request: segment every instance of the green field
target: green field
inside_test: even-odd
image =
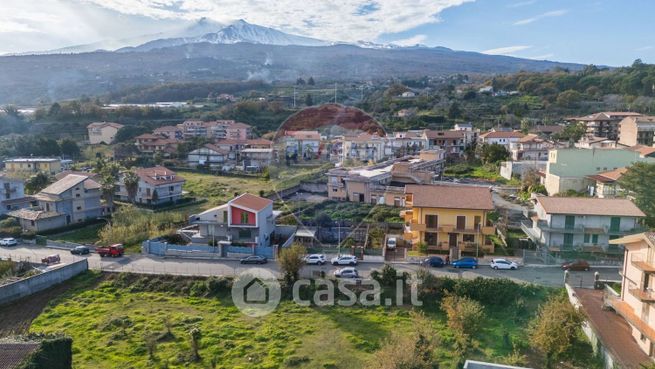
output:
[[[411,329],[410,308],[398,307],[303,307],[286,300],[271,314],[262,318],[249,318],[239,312],[226,294],[227,289],[220,278],[211,282],[172,277],[140,277],[124,274],[110,276],[111,280],[99,282],[102,276],[90,272],[74,280],[75,287],[49,305],[30,327],[31,332],[64,332],[74,339],[74,367],[79,369],[94,368],[364,368],[391,332],[402,332]],[[542,288],[520,287],[516,286],[527,294],[520,309],[501,307],[486,307],[483,327],[474,340],[474,347],[467,357],[501,362],[515,348],[526,349],[526,325],[537,304],[544,300],[546,291]],[[446,324],[445,315],[432,303],[426,302],[425,312],[440,340],[436,355],[442,369],[456,368],[457,364],[452,350],[453,336]],[[189,332],[194,328],[199,329],[202,337],[199,345],[200,361],[193,360]],[[584,353],[577,361],[588,359]],[[568,368],[582,368],[571,364]],[[583,345],[584,352],[591,349]]]
[[[215,206],[221,204],[234,197],[234,193],[240,193],[248,192],[257,195],[263,190],[269,190],[271,186],[270,183],[258,177],[232,177],[183,171],[177,171],[177,174],[187,180],[182,190],[189,191],[190,195],[208,199],[210,204]],[[206,208],[209,205],[204,204]]]

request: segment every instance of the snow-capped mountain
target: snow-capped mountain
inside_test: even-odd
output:
[[[224,44],[247,43],[285,46],[287,45],[310,46],[327,46],[332,44],[322,40],[290,34],[276,30],[272,28],[251,24],[243,20],[240,20],[215,32],[203,34],[202,36],[159,39],[151,41],[136,47],[130,47],[119,50],[123,52],[128,51],[137,51],[141,52],[148,51],[155,49],[198,43]]]

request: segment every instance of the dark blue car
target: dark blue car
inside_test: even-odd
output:
[[[426,258],[423,262],[423,265],[433,267],[443,267],[445,264],[444,260],[440,257],[434,256]]]
[[[475,269],[478,267],[478,263],[477,259],[470,257],[466,257],[452,262],[452,266],[455,268],[468,268]]]

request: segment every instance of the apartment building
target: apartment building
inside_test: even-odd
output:
[[[65,177],[53,183],[34,196],[39,205],[34,208],[27,208],[11,211],[8,215],[17,218],[23,229],[36,232],[65,226],[70,224],[83,222],[87,220],[94,219],[104,214],[104,209],[101,203],[101,185],[86,175],[69,174]]]
[[[479,145],[486,144],[490,145],[497,144],[505,147],[510,152],[510,144],[518,143],[520,139],[525,136],[521,132],[513,131],[499,131],[491,130],[493,131],[486,132],[479,135],[478,140]]]
[[[523,223],[522,228],[534,242],[552,252],[571,251],[584,251],[608,253],[620,253],[621,251],[610,245],[609,241],[627,234],[640,232],[643,228],[639,222],[645,215],[632,201],[625,199],[552,197],[538,196],[534,207],[535,215],[531,217],[531,222]]]
[[[594,175],[587,176],[586,178],[590,180],[591,184],[589,186],[589,195],[600,198],[612,198],[624,195],[624,192],[618,183],[620,179],[627,170],[625,167],[621,167],[614,170],[601,172]]]
[[[627,167],[636,162],[655,162],[655,158],[643,156],[640,152],[627,149],[554,149],[549,151],[548,162],[545,174],[544,184],[549,195],[553,195],[571,190],[580,192],[588,190],[588,187],[591,183],[587,176],[596,174],[600,172],[615,170],[622,167]]]
[[[620,274],[622,279],[621,290],[618,298],[611,296],[606,300],[616,313],[623,317],[628,324],[633,338],[641,351],[653,361],[655,357],[655,236],[655,232],[646,232],[627,236],[609,241],[616,246],[622,245],[625,250],[624,263]],[[623,342],[628,345],[631,342]]]
[[[25,196],[24,189],[24,181],[17,178],[13,178],[6,175],[0,175],[0,215],[4,215],[11,211],[29,207],[37,200],[31,196]]]
[[[213,144],[205,144],[204,146],[189,153],[187,157],[187,165],[192,168],[200,166],[205,166],[214,169],[222,167],[228,160],[229,151],[221,148]]]
[[[427,149],[438,149],[443,150],[448,157],[462,157],[464,154],[466,149],[469,144],[466,131],[461,130],[457,131],[451,130],[440,131],[430,130],[426,130],[424,133],[424,137],[427,142]]]
[[[183,138],[198,137],[205,137],[219,140],[223,139],[244,140],[251,138],[252,134],[252,127],[244,123],[237,122],[233,120],[220,120],[212,121],[188,120],[177,126],[182,130]]]
[[[655,142],[654,140],[655,130],[655,116],[635,116],[623,118],[619,124],[619,143],[628,146],[642,145],[652,147]]]
[[[162,136],[169,139],[182,140],[184,137],[182,128],[178,126],[161,126],[163,127],[156,128],[153,132],[154,135]]]
[[[123,125],[117,123],[109,122],[95,122],[88,125],[87,128],[89,139],[89,143],[93,145],[102,143],[107,144],[111,144],[114,140],[116,135]]]
[[[537,134],[528,134],[517,141],[510,143],[509,148],[511,158],[515,161],[548,161],[548,151],[556,146],[555,144],[539,137]]]
[[[174,203],[182,198],[182,188],[186,180],[179,176],[173,171],[162,166],[157,166],[148,168],[137,168],[135,172],[139,179],[138,186],[133,199],[131,199],[124,182],[124,175],[119,179],[115,195],[119,200],[126,201],[133,201],[138,204],[149,205],[160,205],[168,203]]]
[[[171,155],[177,153],[177,147],[181,141],[175,138],[169,138],[163,134],[159,134],[143,134],[135,137],[135,145],[140,152],[144,154],[148,154],[161,153],[165,155]]]
[[[441,150],[425,150],[414,156],[408,156],[374,165],[354,168],[335,168],[328,171],[328,198],[334,200],[366,203],[373,204],[383,204],[391,206],[404,206],[404,192],[406,184],[428,184],[440,177],[443,171],[445,159],[445,153]]]
[[[494,253],[494,246],[488,236],[495,233],[495,229],[489,221],[488,215],[494,208],[490,187],[459,185],[439,185],[406,185],[405,190],[405,197],[404,201],[406,209],[400,213],[406,223],[403,238],[416,246],[420,243],[424,243],[431,252],[448,254],[451,260],[459,259],[463,253],[479,256],[486,252]]]
[[[378,162],[390,156],[391,154],[391,147],[387,151],[388,142],[385,137],[381,137],[375,134],[362,133],[356,136],[347,136],[343,138],[342,160],[352,159],[364,162],[370,162],[368,161]]]
[[[617,140],[619,136],[619,124],[624,118],[631,117],[636,117],[641,115],[640,113],[628,112],[601,112],[581,117],[573,117],[565,119],[568,121],[575,124],[584,124],[587,129],[586,133],[592,136],[606,138],[612,140]]]
[[[416,154],[423,149],[427,149],[428,141],[424,134],[424,130],[412,130],[406,131],[395,132],[390,138],[389,143],[393,152],[398,154],[401,156]]]
[[[321,139],[319,131],[285,131],[283,139],[285,148],[286,155],[290,156],[294,155],[305,160],[308,160],[316,158],[320,155],[320,145]]]
[[[41,172],[50,175],[54,175],[62,171],[62,163],[61,159],[53,158],[31,158],[21,158],[9,159],[4,161],[5,171],[12,174],[28,174]]]

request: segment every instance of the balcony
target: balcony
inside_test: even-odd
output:
[[[655,273],[655,263],[651,261],[648,261],[644,256],[640,255],[631,255],[631,263],[633,266],[646,273]]]
[[[636,314],[631,306],[625,302],[617,298],[609,298],[608,301],[611,307],[629,323],[633,327],[646,336],[650,341],[655,341],[655,330],[649,324],[645,322]]]
[[[426,231],[427,227],[426,224],[423,224],[413,221],[409,223],[409,229],[412,231],[417,231],[422,232]]]
[[[629,293],[638,299],[642,302],[650,303],[655,302],[655,292],[649,290],[645,290],[638,288],[629,288]]]
[[[482,234],[485,235],[494,235],[496,232],[496,230],[494,226],[483,226],[485,227],[481,227]]]

